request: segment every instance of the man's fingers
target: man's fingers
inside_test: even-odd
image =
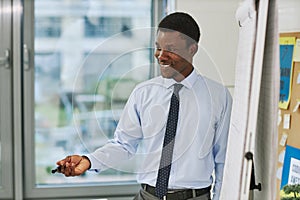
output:
[[[68,162],[71,162],[71,156],[69,156],[65,157],[65,158],[61,160],[56,162],[57,165],[64,165]]]
[[[70,175],[72,176],[75,176],[76,175],[75,170],[75,164],[73,163],[72,162],[70,167],[71,171]]]
[[[66,168],[71,164],[69,164],[71,161],[71,156],[67,156],[67,157],[63,159],[56,162],[57,166],[58,164],[57,171],[57,172],[65,174]]]
[[[68,156],[63,160],[67,163],[70,163],[72,159],[72,156]]]
[[[73,156],[68,156],[61,160],[56,163],[58,165],[57,170],[57,172],[59,172],[65,175],[66,176],[76,176],[81,174],[86,170],[85,168],[87,167],[80,166],[81,161],[83,160],[82,156],[76,155],[71,155]]]
[[[65,176],[69,176],[70,172],[70,170],[67,166],[67,162],[66,164],[63,168],[62,172]]]
[[[71,176],[76,176],[75,169],[75,164],[73,163],[66,163],[66,166],[64,168],[63,174],[68,177]]]
[[[60,166],[60,165],[64,165],[65,161],[63,160],[59,160],[61,161],[57,161],[56,164]]]

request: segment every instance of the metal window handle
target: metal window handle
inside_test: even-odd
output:
[[[23,60],[24,70],[29,70],[30,68],[30,53],[28,48],[26,44],[24,44],[23,47],[23,57],[24,55]]]
[[[5,68],[9,68],[10,64],[10,53],[9,49],[6,49],[5,52],[5,56],[4,57],[0,57],[0,66],[4,66]]]

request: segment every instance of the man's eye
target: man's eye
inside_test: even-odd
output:
[[[169,52],[174,53],[178,52],[177,51],[177,49],[171,48],[166,50]]]

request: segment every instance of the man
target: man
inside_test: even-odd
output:
[[[85,156],[73,155],[57,162],[59,166],[59,171],[67,176],[77,176],[88,170],[102,171],[107,168],[117,166],[121,161],[129,159],[136,154],[138,146],[142,143],[143,154],[137,174],[137,180],[141,185],[141,189],[134,199],[211,199],[210,194],[211,185],[213,185],[214,200],[218,200],[222,183],[230,116],[232,99],[227,89],[222,85],[197,74],[192,64],[193,58],[197,51],[200,37],[200,30],[194,19],[186,13],[177,12],[166,16],[159,24],[157,34],[155,56],[160,66],[161,76],[152,79],[138,85],[131,94],[126,105],[116,130],[114,139],[92,153]]]

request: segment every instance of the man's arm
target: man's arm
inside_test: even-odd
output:
[[[91,170],[99,172],[104,170],[108,168],[112,168],[119,169],[123,162],[127,161],[136,153],[138,145],[143,136],[140,121],[140,117],[138,105],[139,104],[136,97],[136,90],[134,90],[130,96],[127,102],[123,111],[117,127],[112,140],[109,140],[107,144],[99,148],[92,153],[85,155],[89,158],[91,165]]]
[[[232,99],[230,94],[228,90],[226,88],[225,90],[226,98],[223,111],[218,124],[216,131],[216,139],[213,150],[215,162],[215,183],[214,187],[213,192],[214,193],[213,200],[219,200],[220,193],[222,185],[223,174],[224,166],[226,155],[227,142],[229,129],[231,112],[232,104]]]
[[[130,96],[123,111],[122,115],[119,122],[114,135],[114,139],[110,140],[103,146],[98,149],[92,153],[88,154],[84,156],[74,155],[69,156],[57,162],[57,172],[63,173],[66,176],[77,176],[83,174],[87,170],[92,170],[98,172],[102,171],[108,168],[113,168],[117,169],[121,165],[123,161],[128,161],[135,153],[137,149],[138,144],[142,137],[142,134],[140,122],[139,115],[136,102],[135,93],[133,92]]]

